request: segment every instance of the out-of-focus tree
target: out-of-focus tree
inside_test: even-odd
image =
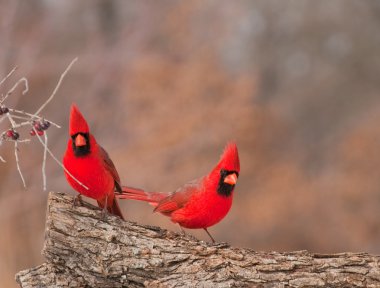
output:
[[[218,240],[262,250],[282,250],[305,249],[321,252],[336,252],[344,250],[379,252],[380,197],[377,173],[379,132],[377,121],[380,110],[379,82],[380,62],[378,29],[380,5],[374,1],[259,1],[163,1],[157,2],[127,1],[80,1],[32,0],[28,1],[0,1],[0,78],[16,65],[20,67],[18,73],[31,81],[29,97],[12,97],[12,106],[33,111],[54,88],[57,79],[67,63],[77,56],[79,60],[46,113],[46,117],[64,126],[60,131],[52,131],[49,141],[55,155],[62,155],[67,141],[68,110],[71,102],[76,102],[90,123],[92,131],[111,155],[126,184],[157,190],[170,190],[207,172],[214,164],[227,141],[234,138],[239,146],[242,169],[231,213],[223,222],[211,229]],[[46,195],[42,190],[40,169],[34,169],[40,161],[40,144],[31,143],[20,150],[22,168],[29,186],[24,190],[13,165],[0,163],[0,219],[2,230],[0,238],[0,276],[6,288],[13,286],[13,273],[41,262],[40,252],[43,236]],[[150,206],[130,201],[121,203],[129,219],[176,229],[166,218],[152,215]],[[49,189],[72,193],[64,178],[61,168],[52,162],[48,162]],[[11,158],[13,152],[1,147],[0,155]],[[194,232],[200,238],[205,236]]]

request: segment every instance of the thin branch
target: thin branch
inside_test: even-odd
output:
[[[25,116],[21,116],[15,115],[13,113],[12,117],[16,119],[25,120],[27,120],[29,122],[30,121],[30,117]]]
[[[6,114],[6,115],[9,120],[11,124],[12,128],[16,128],[17,124],[16,123],[13,119],[11,114],[9,113]]]
[[[18,125],[15,121],[12,125],[12,129],[13,127],[14,129],[29,125],[32,123],[30,121],[26,121],[24,122],[18,123]],[[14,117],[12,116],[11,116],[12,118]]]
[[[20,140],[17,140],[18,143],[27,143],[31,141],[31,139],[24,139]],[[10,140],[13,141],[17,141],[15,140]]]
[[[74,58],[61,75],[59,80],[55,88],[50,96],[40,107],[37,111],[33,114],[20,110],[8,108],[9,112],[3,115],[7,117],[0,117],[0,123],[4,121],[4,119],[8,119],[11,125],[11,129],[16,130],[14,129],[26,126],[31,126],[38,139],[44,148],[42,168],[43,188],[45,191],[47,186],[46,167],[47,152],[66,172],[66,173],[80,185],[88,190],[89,188],[75,178],[53,154],[48,147],[48,137],[46,131],[44,134],[44,142],[38,134],[38,132],[34,127],[34,120],[47,121],[58,128],[61,128],[61,126],[51,121],[41,117],[38,115],[49,103],[53,99],[61,85],[64,78],[78,58]],[[5,137],[8,130],[0,133],[0,146],[3,141],[14,141],[15,156],[17,168],[24,186],[26,189],[26,184],[21,170],[18,152],[18,143],[28,142],[31,139],[18,140],[19,135],[16,137]],[[9,91],[5,95],[1,94],[0,105],[12,94],[21,83],[24,83],[25,87],[21,94],[24,95],[29,91],[28,79],[24,77],[17,81]],[[17,67],[11,70],[6,77],[1,80],[0,85],[1,85],[13,74]],[[0,161],[4,163],[5,161],[0,155]],[[16,123],[15,119],[19,119],[20,123]],[[14,113],[20,114],[15,116]]]
[[[24,76],[23,78],[19,79],[15,84],[7,93],[0,101],[0,103],[2,103],[11,95],[21,82],[24,82],[25,86],[24,90],[22,91],[22,95],[25,95],[28,91],[29,90],[28,81]]]
[[[18,150],[18,141],[13,142],[15,143],[14,148],[15,152],[15,156],[17,169],[21,178],[21,179],[23,183],[24,188],[26,188],[26,185],[25,180],[22,173],[19,163]]]
[[[26,188],[26,185],[25,180],[22,173],[19,162],[18,151],[18,144],[19,140],[18,142],[17,140],[13,142],[15,143],[14,145],[15,157],[17,169],[18,171],[20,176],[23,183],[24,188]],[[12,127],[13,128],[17,125],[10,114],[11,113],[7,113],[6,115],[10,122]]]
[[[5,120],[3,119],[7,119],[8,118],[4,117],[6,115],[2,115],[0,118],[0,124]]]
[[[22,95],[24,95],[29,91],[28,80],[24,77],[19,80],[20,81],[24,79],[25,81],[25,87],[23,91],[22,90]]]
[[[42,144],[51,157],[56,161],[58,165],[62,167],[67,174],[80,185],[87,190],[89,190],[89,188],[81,182],[74,176],[72,175],[68,169],[66,169],[59,159],[56,158],[56,157],[47,146],[48,145],[44,145],[44,143],[40,136],[37,133],[37,132],[33,126],[33,129],[36,133],[36,135],[41,144]]]
[[[46,131],[44,134],[44,147],[43,160],[42,167],[43,185],[43,190],[46,191],[46,185],[47,187],[46,180],[46,161],[47,151],[48,137]]]
[[[13,115],[12,115],[9,113],[6,114],[6,115],[10,122],[13,130],[14,129],[24,126],[29,125],[30,125],[30,121],[29,123],[28,121],[17,124],[13,119]],[[25,139],[21,140],[17,140],[17,142],[21,143],[25,142],[29,142],[31,140],[29,139]],[[5,131],[0,135],[2,135],[7,132]]]
[[[20,110],[9,108],[9,111],[16,113],[18,113],[29,116],[33,118],[42,119],[42,117],[41,117],[37,115],[26,112],[22,110]],[[61,126],[57,124],[46,118],[44,118],[46,120],[50,122],[50,123],[58,128],[61,128]]]
[[[0,156],[0,161],[4,163],[6,163],[6,161],[4,160],[5,159]]]
[[[0,82],[0,87],[17,69],[18,68],[17,66],[13,68]]]
[[[78,57],[74,58],[76,59],[73,59],[64,72],[62,73],[60,78],[53,92],[49,98],[47,100],[35,113],[35,115],[38,115],[46,106],[54,97],[58,90],[64,78],[67,73],[71,68],[74,63],[78,60]]]

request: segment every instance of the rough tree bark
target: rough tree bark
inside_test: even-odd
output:
[[[235,248],[223,243],[215,245],[196,240],[190,236],[182,235],[155,227],[141,225],[123,221],[116,217],[109,216],[103,221],[100,217],[100,210],[88,204],[80,207],[72,207],[73,197],[64,194],[50,193],[47,212],[46,235],[43,254],[46,258],[46,263],[31,269],[19,272],[15,277],[21,287],[194,287],[318,287],[322,286],[335,287],[380,287],[380,277],[379,256],[374,256],[363,253],[346,253],[326,255],[314,254],[304,251],[284,253],[272,252],[257,252],[249,249]]]

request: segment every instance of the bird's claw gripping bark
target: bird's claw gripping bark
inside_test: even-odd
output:
[[[82,198],[80,194],[79,194],[74,198],[72,206],[73,208],[77,206],[83,206],[82,205],[83,203]],[[78,204],[79,202],[79,205]]]
[[[101,214],[101,218],[102,220],[106,220],[108,215],[107,207],[105,206],[102,210]]]

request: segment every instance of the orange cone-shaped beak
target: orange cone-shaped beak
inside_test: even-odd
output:
[[[227,175],[224,179],[224,183],[230,184],[231,185],[235,185],[237,182],[237,177],[236,173],[234,173]]]
[[[80,134],[78,134],[75,139],[75,146],[79,147],[81,146],[85,146],[87,144],[86,141],[85,137]]]

